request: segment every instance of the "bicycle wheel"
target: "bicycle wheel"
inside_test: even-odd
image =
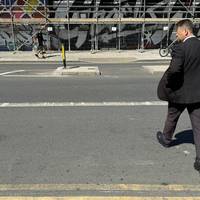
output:
[[[169,53],[169,49],[167,48],[163,48],[165,49],[159,49],[159,55],[162,57],[166,57]]]

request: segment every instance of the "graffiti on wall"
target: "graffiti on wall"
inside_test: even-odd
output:
[[[42,0],[1,0],[0,7],[0,18],[9,18],[11,15],[16,18],[25,18],[38,17],[42,17],[41,13],[44,13],[44,1]]]
[[[17,19],[22,18],[37,18],[41,17],[44,12],[44,1],[42,0],[25,0],[27,1],[21,0],[1,0],[0,7],[0,18],[10,18],[12,14],[12,16]],[[30,25],[20,25],[12,27],[11,25],[1,25],[0,32],[0,50],[12,50],[14,47],[14,43],[16,48],[17,47],[24,43],[23,49],[27,50],[31,49],[32,43],[32,37],[31,37],[35,31],[35,27]],[[13,38],[13,28],[15,33]]]
[[[34,31],[34,27],[25,25],[21,26],[19,31],[17,31],[17,35],[16,33],[14,38],[13,35],[12,30],[10,25],[3,25],[5,26],[1,26],[0,33],[0,50],[13,50],[14,48],[14,43],[16,48],[22,44],[23,43],[25,43],[23,47],[22,46],[22,50],[31,50],[32,46],[32,39],[31,37],[35,30]]]
[[[102,47],[111,46],[115,46],[117,42],[118,32],[119,30],[120,32],[122,48],[129,48],[128,45],[130,45],[130,48],[138,46],[141,40],[141,29],[142,25],[121,25],[119,28],[118,25],[111,25],[99,25],[94,34],[93,29],[89,28],[90,29],[82,32],[82,26],[78,25],[71,26],[71,33],[70,37],[73,42],[73,48],[76,49],[86,48],[90,48],[90,44],[93,40],[93,35],[96,34],[99,43]],[[103,0],[99,1],[98,12],[98,17],[94,11],[95,7],[95,1],[74,0],[70,7],[70,17],[73,18],[81,17],[100,18],[114,18],[119,16],[117,5],[117,1],[114,0],[110,1]],[[146,48],[153,48],[160,45],[160,43],[165,42],[167,37],[169,37],[169,42],[175,39],[174,29],[174,25],[169,25],[170,32],[163,31],[163,25],[149,24],[145,26],[144,39],[144,43]],[[192,14],[196,12],[199,7],[200,2],[196,1],[196,6],[194,11],[193,4],[193,0],[187,0],[183,1],[175,0],[171,4],[171,18],[183,18],[192,17]],[[146,1],[145,17],[156,18],[168,17],[169,8],[168,5],[170,1],[166,0],[156,1]],[[134,17],[132,18],[140,17],[144,17],[143,5],[141,0],[121,0],[121,17]],[[58,7],[58,1],[55,1],[54,5],[55,15],[52,17],[66,17],[68,13],[62,12],[61,13],[62,3],[64,6],[64,2],[60,2]],[[56,34],[62,39],[66,41],[68,37],[67,32],[67,25],[65,28],[57,29]],[[112,32],[112,26],[118,26],[117,32]],[[84,5],[88,5],[84,8],[83,10]],[[186,11],[188,12],[181,12]]]
[[[95,39],[98,40],[99,48],[113,48],[117,47],[119,35],[120,34],[121,48],[126,49],[130,49],[137,48],[141,43],[141,32],[142,26],[141,24],[129,25],[122,24],[122,25],[113,24],[111,25],[98,25],[98,27],[90,25],[70,25],[70,37],[71,49],[90,49]],[[115,18],[119,16],[118,5],[118,1],[116,0],[92,0],[69,0],[70,4],[69,15],[70,18]],[[154,1],[146,0],[146,8],[144,13],[144,7],[141,0],[121,0],[121,17],[127,18],[128,17],[144,17],[157,18],[168,17],[169,9],[168,5],[169,1],[167,0],[160,0]],[[10,11],[17,18],[43,17],[40,12],[44,12],[44,8],[45,0],[0,0],[0,17],[5,18],[10,16]],[[154,48],[160,46],[161,43],[166,43],[166,38],[169,37],[169,42],[175,40],[174,25],[169,25],[170,31],[163,31],[163,25],[153,24],[145,24],[144,41],[145,48]],[[8,26],[1,27],[0,32],[0,48],[6,45],[8,46],[14,40],[19,43],[30,39],[30,42],[27,42],[26,46],[31,47],[31,35],[35,32],[35,27],[30,25],[18,27],[16,31],[15,38],[13,38],[12,29]],[[193,7],[194,0],[187,0],[183,1],[177,0],[173,0],[171,6],[171,11],[170,18],[181,18],[194,17],[191,15],[195,14],[195,17],[199,17],[197,11],[200,12],[200,0],[195,2],[197,7]],[[67,25],[54,26],[54,37],[50,38],[52,48],[57,50],[60,46],[60,41],[68,42],[68,29]],[[58,0],[49,0],[48,3],[51,7],[49,17],[62,18],[67,18],[67,10],[62,8],[66,7],[66,1]],[[95,6],[96,2],[98,5],[98,14],[96,14]],[[114,32],[113,27],[117,27]],[[12,10],[9,9],[12,4]]]

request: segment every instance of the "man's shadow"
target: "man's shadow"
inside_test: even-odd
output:
[[[45,55],[45,58],[56,57],[60,55],[54,54],[56,55],[52,54],[50,55]]]
[[[193,133],[193,131],[191,130],[186,130],[181,132],[180,132],[175,135],[175,139],[172,141],[171,146],[175,146],[185,143],[189,143],[194,144]]]

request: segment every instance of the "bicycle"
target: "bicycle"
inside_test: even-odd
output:
[[[38,58],[44,58],[42,59],[46,58],[46,52],[47,48],[46,44],[41,45],[43,46],[38,46],[37,44],[33,46],[33,51],[35,52],[35,56]]]
[[[159,50],[159,54],[161,57],[165,57],[168,56],[169,52],[170,54],[172,50],[172,46],[177,42],[177,39],[173,41],[168,47],[164,48],[160,48]]]

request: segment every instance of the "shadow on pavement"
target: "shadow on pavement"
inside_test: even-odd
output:
[[[176,139],[172,142],[171,146],[174,146],[186,143],[189,143],[194,144],[193,133],[194,132],[190,129],[191,130],[187,130],[177,133],[175,136]]]
[[[56,54],[52,55],[54,54],[48,55],[49,54],[45,55],[45,58],[55,57],[60,56]]]

